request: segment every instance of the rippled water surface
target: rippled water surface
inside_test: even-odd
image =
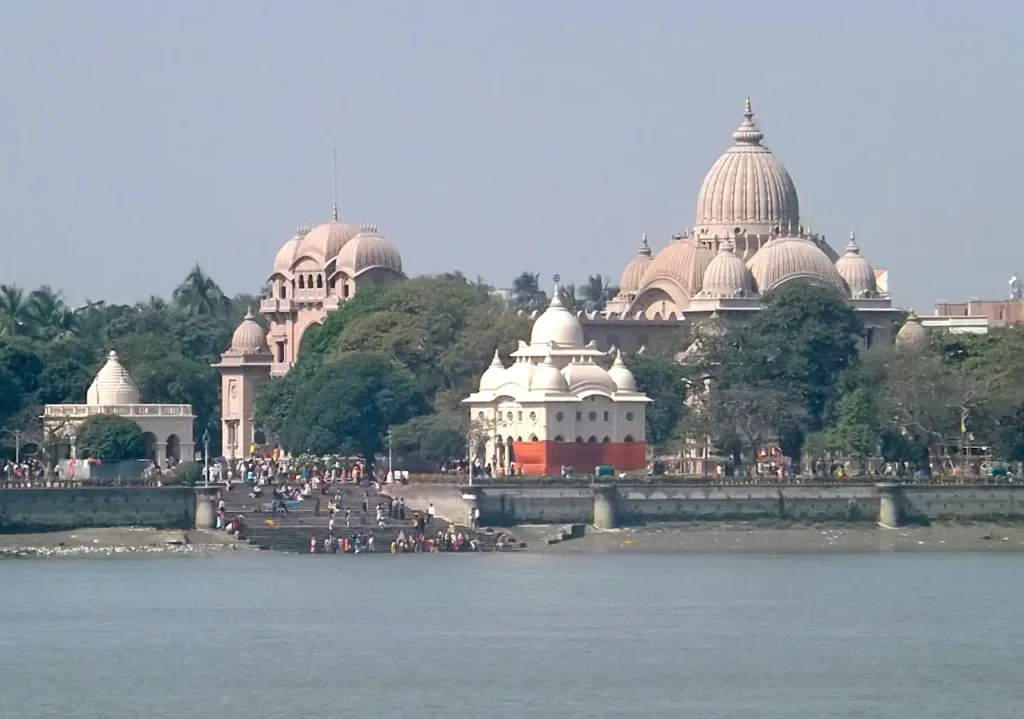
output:
[[[0,562],[0,718],[135,719],[214,717],[672,717],[765,719],[838,717],[951,718],[1024,717],[1024,622],[1021,618],[1024,555],[884,554],[762,557],[666,555],[606,556],[511,555],[364,557],[301,557],[263,554],[245,557],[19,561]]]

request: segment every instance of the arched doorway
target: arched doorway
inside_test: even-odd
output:
[[[142,436],[144,443],[144,457],[156,464],[157,458],[156,450],[157,440],[156,435],[151,432],[144,432]]]
[[[166,450],[166,457],[172,465],[177,464],[180,460],[180,454],[181,450],[179,437],[175,434],[170,434],[167,439]]]

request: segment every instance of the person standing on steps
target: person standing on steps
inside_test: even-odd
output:
[[[404,497],[399,500],[398,512],[399,510],[399,519],[405,521],[405,511],[406,507]]]
[[[319,518],[320,514],[320,500],[319,496],[315,496],[314,512],[314,516]]]
[[[479,507],[474,507],[472,513],[472,529],[479,529],[480,510]]]
[[[345,517],[346,529],[350,528],[350,524],[351,510],[346,508],[345,513]]]
[[[362,512],[365,514],[368,510],[369,499],[367,491],[364,491],[364,495],[362,501]]]
[[[435,515],[435,508],[432,502],[428,505],[427,516],[427,524],[432,527],[434,523]]]
[[[329,525],[328,525],[330,534],[331,533],[333,533],[334,529],[334,523],[335,521],[333,511],[329,519]]]

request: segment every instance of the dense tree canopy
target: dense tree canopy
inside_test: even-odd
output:
[[[143,459],[145,455],[145,443],[142,430],[136,422],[118,415],[94,415],[85,420],[78,430],[77,448],[82,458],[91,458],[109,462]]]
[[[336,402],[364,401],[351,390],[337,384],[336,368],[359,359],[359,367],[371,361],[396,372],[387,381],[410,381],[416,393],[409,396],[410,414],[388,416],[383,426],[377,420],[372,435],[379,438],[389,425],[396,426],[393,437],[404,452],[435,463],[464,455],[469,420],[459,401],[473,390],[496,347],[506,354],[515,349],[518,340],[529,335],[530,320],[492,302],[487,285],[470,282],[458,274],[436,277],[424,277],[359,293],[326,318],[321,326],[307,330],[297,365],[289,374],[265,387],[256,400],[256,416],[262,425],[281,439],[291,451],[345,452],[367,456],[363,453],[380,451],[380,442],[352,434],[358,428],[344,419],[358,412],[355,406],[341,416],[331,410],[328,429],[307,434],[303,427],[310,415],[304,405],[317,402],[327,376],[331,377]]]
[[[228,346],[232,332],[248,307],[259,301],[251,294],[229,299],[197,266],[174,292],[172,303],[155,296],[134,305],[116,305],[87,300],[80,309],[71,308],[59,293],[46,286],[29,292],[12,285],[0,285],[0,455],[13,455],[12,431],[19,430],[24,442],[41,442],[39,415],[45,403],[84,403],[87,389],[110,349],[115,349],[138,385],[144,402],[192,403],[196,416],[196,437],[209,430],[214,448],[220,444],[218,373],[210,366]]]

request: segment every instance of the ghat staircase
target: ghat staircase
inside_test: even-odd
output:
[[[273,515],[270,509],[273,498],[272,487],[266,486],[261,497],[251,498],[249,485],[235,483],[230,491],[222,491],[227,518],[242,515],[245,528],[245,536],[249,543],[264,549],[285,552],[309,554],[312,536],[316,538],[318,554],[323,552],[323,540],[329,535],[329,513],[326,505],[340,492],[341,508],[335,515],[334,534],[340,539],[356,533],[365,534],[373,531],[376,553],[389,553],[391,543],[396,541],[400,532],[410,533],[415,512],[408,509],[404,520],[385,517],[385,527],[378,528],[376,518],[377,503],[389,504],[391,498],[382,494],[373,486],[334,483],[330,484],[327,495],[316,494],[320,500],[319,517],[315,511],[315,497],[311,495],[301,502],[288,504],[290,513]],[[479,550],[483,552],[493,551],[497,540],[496,533],[459,527],[459,531],[478,541]],[[437,531],[448,526],[447,521],[437,517],[433,527],[427,527],[427,537],[436,535]],[[364,493],[368,504],[364,526],[360,522]],[[349,529],[345,524],[345,510],[351,510]]]

